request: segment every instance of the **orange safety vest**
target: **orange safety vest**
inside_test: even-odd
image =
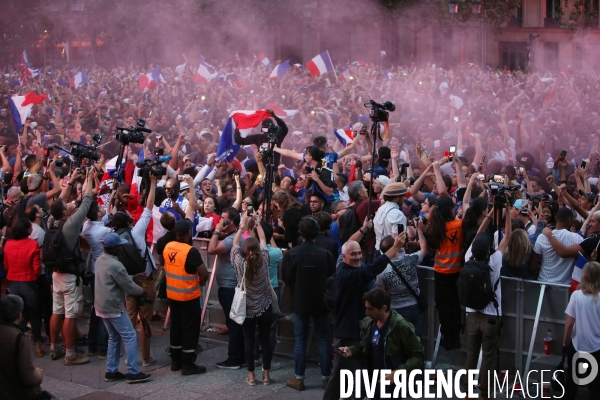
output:
[[[168,299],[179,301],[187,301],[196,299],[201,296],[201,290],[199,284],[199,277],[197,273],[193,274],[188,274],[185,270],[185,265],[188,253],[193,247],[185,243],[173,241],[168,243],[165,247],[163,253],[166,282],[166,291]]]
[[[463,265],[463,255],[462,251],[463,245],[463,239],[462,220],[454,220],[452,221],[446,222],[446,236],[442,241],[440,245],[440,249],[436,252],[434,264],[434,270],[439,273],[444,274],[451,274],[460,272]]]

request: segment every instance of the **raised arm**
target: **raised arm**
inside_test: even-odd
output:
[[[274,151],[282,155],[296,160],[303,161],[303,155],[302,153],[298,153],[291,150],[281,148],[276,146],[275,148],[274,146]]]
[[[185,218],[188,219],[193,222],[194,220],[194,207],[196,203],[196,195],[193,184],[194,180],[191,176],[186,174],[184,178],[185,180],[188,184],[190,188],[192,188],[193,189],[189,190],[188,199],[189,203],[186,212]]]
[[[433,167],[436,180],[437,189],[439,195],[444,195],[449,196],[448,191],[448,189],[443,181],[441,172],[440,167],[442,163],[442,161],[448,161],[446,160],[448,159],[444,158],[442,160],[433,162]]]
[[[234,178],[236,185],[236,198],[232,206],[234,208],[238,209],[241,205],[243,197],[242,188],[240,182],[240,176],[236,174],[235,173]]]

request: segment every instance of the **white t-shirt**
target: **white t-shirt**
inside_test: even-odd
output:
[[[502,255],[499,251],[495,251],[490,257],[489,261],[489,265],[492,270],[490,272],[490,276],[491,284],[495,285],[498,280],[498,285],[495,291],[496,299],[498,303],[498,315],[502,316],[502,311],[501,306],[502,302],[501,295],[501,285],[500,274],[502,266]],[[496,316],[496,309],[493,302],[490,302],[485,309],[481,310],[477,310],[466,308],[466,311],[471,313],[479,311],[487,315]],[[465,263],[472,257],[472,246],[470,246],[465,255]]]
[[[548,239],[545,235],[539,235],[534,246],[534,252],[541,255],[541,266],[538,278],[538,281],[570,285],[575,258],[563,258],[559,256],[553,248]],[[584,239],[579,235],[564,229],[553,230],[553,234],[560,243],[567,247],[572,245],[581,243]]]
[[[574,347],[578,351],[584,351],[590,353],[600,350],[600,297],[594,303],[592,295],[586,295],[580,290],[576,290],[571,297],[565,312],[568,315],[576,319],[572,337]]]

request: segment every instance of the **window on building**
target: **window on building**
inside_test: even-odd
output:
[[[558,42],[544,42],[544,52],[545,68],[554,71],[558,70],[558,56],[559,46]]]
[[[527,42],[500,42],[500,48],[502,67],[506,67],[510,70],[517,70],[526,71],[529,63],[529,54]]]
[[[83,0],[71,0],[71,10],[74,11],[83,11],[84,9],[84,5]]]
[[[558,24],[559,19],[560,5],[561,0],[546,0],[546,10],[545,21],[544,26],[548,28],[556,27],[560,26]]]
[[[513,15],[506,25],[509,27],[522,27],[523,25],[523,11],[522,7],[515,7],[514,10]]]

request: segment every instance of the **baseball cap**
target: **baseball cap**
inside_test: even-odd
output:
[[[120,238],[118,234],[113,232],[104,237],[103,241],[102,241],[105,248],[111,248],[122,245],[127,244],[127,240],[123,239]]]
[[[579,194],[582,196],[586,197],[590,202],[593,202],[595,200],[597,196],[592,192],[584,192],[583,190],[579,190]]]
[[[521,210],[523,206],[523,200],[521,199],[519,199],[514,202],[513,207],[518,208],[516,209]]]

